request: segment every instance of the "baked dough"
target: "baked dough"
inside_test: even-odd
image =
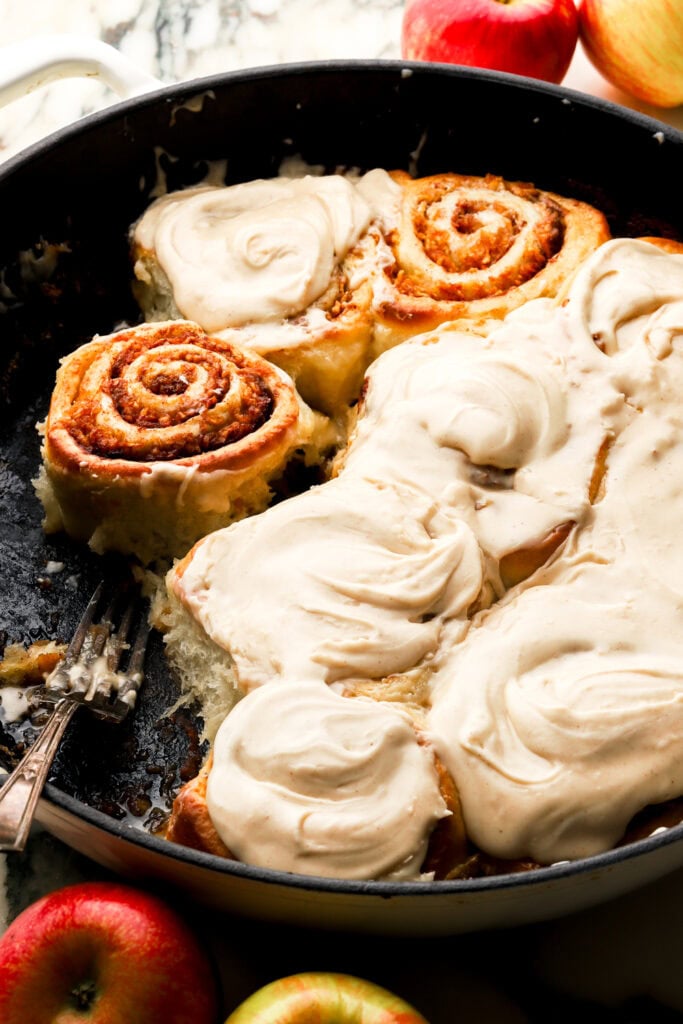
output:
[[[46,511],[45,532],[61,529],[99,553],[112,550],[134,555],[144,563],[182,556],[199,537],[267,506],[272,496],[270,484],[294,456],[318,462],[322,447],[331,442],[329,421],[303,404],[289,378],[266,360],[209,335],[188,320],[135,326],[94,340],[65,357],[58,372],[47,419],[43,427],[43,468],[35,486]]]
[[[413,179],[404,171],[394,171],[391,178],[400,185],[401,195],[397,223],[378,237],[378,259],[373,281],[374,350],[376,354],[410,336],[433,329],[441,323],[465,318],[477,322],[499,319],[531,299],[555,296],[580,263],[611,235],[604,214],[588,204],[539,189],[530,184],[508,181],[494,174],[481,177],[446,173]]]

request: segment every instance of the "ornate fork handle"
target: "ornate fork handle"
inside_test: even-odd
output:
[[[36,807],[51,765],[64,732],[79,705],[77,701],[65,699],[58,701],[36,740],[13,771],[6,779],[0,790],[0,851],[22,851],[27,841]]]

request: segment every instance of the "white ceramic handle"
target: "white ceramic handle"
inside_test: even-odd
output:
[[[163,86],[160,81],[137,68],[113,47],[95,38],[68,34],[57,34],[30,38],[0,49],[0,107],[58,79],[73,77],[99,77],[123,99],[155,90]]]

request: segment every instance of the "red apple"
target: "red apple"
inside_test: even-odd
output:
[[[406,0],[403,14],[401,49],[405,59],[450,63],[497,70],[557,83],[561,82],[572,60],[578,37],[578,19],[574,0]]]
[[[587,56],[604,78],[633,97],[659,107],[673,107],[683,103],[683,0],[581,0],[579,11],[580,38]]]
[[[188,925],[160,899],[130,886],[105,882],[71,884],[36,901],[17,916],[0,939],[0,1022],[9,1024],[131,1024],[216,1024],[218,1009],[217,986],[211,964]]]
[[[345,974],[312,972],[293,975],[275,981],[258,990],[237,1008],[229,1017],[225,1024],[428,1024],[418,1011],[391,992],[371,982]]]

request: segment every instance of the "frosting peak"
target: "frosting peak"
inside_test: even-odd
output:
[[[222,187],[200,187],[170,194],[155,201],[134,228],[134,241],[142,251],[155,251],[160,267],[168,278],[179,313],[211,332],[253,323],[297,316],[327,290],[334,269],[365,232],[375,212],[351,180],[340,175],[299,178],[282,177]]]
[[[419,879],[432,828],[448,811],[440,793],[433,753],[419,739],[407,715],[398,707],[359,698],[345,698],[322,686],[289,682],[255,691],[243,699],[225,720],[215,739],[214,764],[209,776],[207,798],[212,821],[224,842],[240,858],[253,864],[312,875],[352,878]]]

